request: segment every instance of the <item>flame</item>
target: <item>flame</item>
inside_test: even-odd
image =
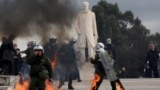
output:
[[[19,78],[20,76],[19,82],[16,83],[14,90],[28,90],[29,86],[29,80],[23,80],[23,78],[21,74],[20,74]]]
[[[29,82],[28,81],[24,81],[23,84],[22,84],[18,82],[16,83],[15,90],[28,90],[29,84]]]
[[[52,69],[54,70],[57,63],[58,57],[58,53],[56,52],[54,56],[52,61],[51,62]]]
[[[99,82],[101,78],[97,73],[96,75],[95,73],[94,78],[92,82],[92,84],[90,90],[95,90],[97,87],[97,82]]]
[[[118,82],[116,82],[117,89],[120,90],[124,90],[123,86]]]
[[[17,82],[14,88],[14,90],[28,90],[29,88],[29,80],[23,80],[23,75],[21,74],[19,74],[20,80],[19,78],[19,82]],[[45,90],[54,90],[54,86],[52,85],[52,81],[51,83],[47,78],[45,81]],[[54,57],[51,63],[52,69],[54,69],[57,63],[57,59],[58,61],[57,57],[58,59],[57,54],[58,56],[57,52],[54,56]]]
[[[46,79],[45,84],[45,90],[54,90],[54,86],[53,86],[51,81],[48,80],[50,79]]]

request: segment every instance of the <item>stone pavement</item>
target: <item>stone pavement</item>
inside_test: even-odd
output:
[[[160,78],[138,78],[134,79],[120,79],[125,88],[125,90],[160,90]],[[94,70],[92,65],[88,63],[80,70],[80,72],[82,80],[82,82],[77,82],[75,79],[73,82],[73,86],[75,89],[73,90],[89,90],[89,88],[91,84],[91,82],[93,78],[93,74]],[[16,76],[10,76],[10,85],[8,86],[0,86],[0,90],[14,90],[13,87],[18,80],[18,77]],[[111,87],[109,81],[106,79],[105,79],[100,87],[100,89],[98,90],[111,90]],[[60,90],[68,90],[67,87],[67,82],[65,82],[65,85],[61,87],[63,88]],[[59,90],[56,88],[58,85],[58,81],[54,81],[53,86],[54,84],[55,90]],[[1,80],[0,80],[1,83],[3,81]]]
[[[160,90],[160,79],[146,79],[143,78],[139,79],[121,79],[121,81],[125,88],[125,90]],[[85,81],[79,82],[81,83],[74,81],[73,86],[75,89],[76,90],[89,90],[90,84],[91,86],[91,81],[86,80],[88,81],[83,80]],[[100,90],[111,90],[111,88],[110,84],[108,80],[104,80],[102,84],[99,89]],[[66,85],[62,87],[62,90],[67,90],[67,83],[64,84]]]
[[[125,90],[160,90],[160,79],[155,79],[151,78],[153,79],[139,78],[141,79],[121,79],[121,81],[125,88]],[[81,82],[73,81],[73,86],[75,89],[76,90],[89,90],[90,84],[91,86],[91,80],[84,80]],[[102,84],[99,89],[100,90],[111,90],[111,88],[110,84],[108,80],[104,80]],[[4,88],[6,87],[0,87],[0,90],[14,90],[13,87],[15,85],[11,85],[11,86]],[[63,85],[61,90],[68,90],[67,87],[67,83],[66,81],[64,87]],[[58,84],[56,80],[54,83],[55,90],[59,90],[57,89],[56,88]]]

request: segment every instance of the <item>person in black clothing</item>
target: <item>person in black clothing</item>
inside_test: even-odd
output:
[[[97,79],[97,80],[93,80],[93,82],[92,82],[92,86],[90,87],[90,90],[98,90],[100,85],[100,86],[105,76],[106,76],[105,71],[102,64],[101,61],[99,61],[99,57],[96,51],[95,59],[92,58],[89,58],[90,61],[92,64],[94,64],[95,72],[94,74],[96,74],[94,75],[94,79]],[[98,80],[97,78],[99,78]],[[93,84],[93,83],[95,83]],[[95,85],[94,85],[95,84]]]
[[[70,57],[73,61],[73,63],[74,67],[72,68],[75,68],[73,77],[75,78],[73,79],[77,79],[78,82],[81,82],[82,81],[80,77],[80,74],[79,69],[77,64],[77,60],[78,56],[77,58],[75,48],[74,46],[77,40],[76,38],[72,38],[69,44],[69,48],[71,55],[70,53]]]
[[[145,66],[147,66],[148,65],[151,71],[150,73],[151,73],[149,76],[145,76],[148,77],[152,77],[152,73],[153,71],[154,77],[154,78],[158,78],[159,77],[158,70],[157,68],[158,64],[159,55],[157,49],[155,48],[155,44],[152,43],[148,46],[150,47],[147,53],[146,58]],[[148,72],[148,74],[149,74],[149,73]]]
[[[116,58],[115,47],[112,43],[112,42],[111,38],[107,38],[106,40],[107,44],[106,42],[105,47],[104,49],[108,51],[109,55],[113,58],[112,59],[116,60]]]
[[[68,81],[69,79],[68,84],[68,89],[74,89],[72,85],[73,76],[74,72],[78,69],[76,62],[76,55],[74,49],[74,47],[73,47],[75,43],[72,39],[69,43],[68,48],[69,52],[68,50],[68,60],[70,61],[68,65],[69,69],[70,69],[68,73]]]
[[[45,52],[45,55],[51,60],[55,59],[54,58],[54,56],[57,52],[57,46],[58,48],[56,41],[57,41],[56,37],[51,37],[53,38],[50,38],[48,42],[44,45],[44,50],[48,52]]]
[[[15,51],[13,44],[13,41],[15,37],[15,35],[10,35],[6,41],[4,43],[4,47],[3,48],[4,50],[2,58],[3,62],[2,60],[3,64],[3,67],[5,71],[4,75],[5,74],[8,75],[12,75],[13,74],[12,69],[13,61],[14,57],[13,53],[16,53],[16,49]]]
[[[58,65],[56,66],[58,66],[60,70],[59,71],[60,79],[59,77],[60,83],[58,87],[60,89],[62,86],[64,82],[64,80],[69,80],[68,81],[68,89],[72,89],[72,90],[74,89],[72,85],[73,76],[74,70],[75,72],[76,58],[75,53],[73,49],[73,45],[72,42],[67,42],[69,41],[65,40],[64,43],[60,48],[58,52],[58,59],[59,57],[58,61]],[[64,76],[68,76],[66,77]],[[65,77],[65,79],[63,78]]]
[[[116,59],[116,55],[115,46],[116,45],[112,44],[112,42],[111,38],[107,38],[106,41],[104,50],[105,49],[107,51],[110,56],[114,61],[114,65],[113,65],[116,70],[118,70],[118,66],[117,68],[118,64]]]
[[[58,50],[58,61],[56,66],[56,70],[57,68],[59,79],[58,77],[59,81],[59,84],[57,88],[59,89],[63,86],[61,85],[64,85],[65,77],[65,71],[66,67],[65,69],[66,64],[64,63],[67,63],[67,58],[66,60],[67,54],[67,47],[68,41],[67,41],[63,43],[63,46],[62,44]]]
[[[49,38],[48,42],[44,45],[44,51],[48,51],[44,53],[51,61],[51,62],[55,62],[56,63],[57,62],[57,58],[58,52],[57,53],[58,49],[57,50],[58,46],[57,43],[57,39],[54,35],[53,37]],[[54,67],[53,70],[53,77],[54,75],[53,79],[56,80],[58,79],[58,72],[59,72],[57,68],[58,67]],[[56,66],[56,64],[54,65]]]
[[[22,51],[19,52],[22,53],[26,54],[26,59],[25,57],[26,60],[32,56],[34,51],[33,49],[35,45],[36,47],[36,42],[34,41],[29,41],[27,44],[27,49],[26,49]]]
[[[6,37],[2,37],[2,43],[0,47],[0,74],[4,74],[3,59],[2,61],[2,59],[5,48],[5,43],[7,39]]]
[[[81,81],[78,68],[76,60],[77,60],[76,58],[76,54],[74,49],[74,45],[76,41],[72,39],[71,40],[70,42],[66,41],[64,43],[60,48],[58,54],[58,59],[59,57],[58,62],[57,68],[58,67],[60,69],[59,72],[60,77],[59,81],[60,79],[60,83],[58,87],[59,88],[61,88],[64,82],[64,80],[66,80],[68,81],[68,89],[69,89],[73,90],[74,88],[72,85],[72,81],[77,78],[78,78],[78,82],[82,82]],[[65,76],[65,79],[64,78]]]
[[[128,78],[128,73],[125,66],[123,66],[119,74],[117,75],[121,78]]]
[[[30,65],[28,65],[27,61],[30,57],[34,55],[34,46],[36,46],[36,42],[34,41],[29,41],[27,44],[27,48],[25,50],[21,51],[20,52],[20,53],[25,54],[27,55],[23,58],[23,60],[22,67],[20,71],[23,75],[25,79],[26,78],[29,78]]]
[[[5,47],[4,49],[5,43],[7,39],[6,37],[2,37],[2,43],[0,49],[0,61],[2,61],[2,57],[4,52]]]
[[[14,44],[14,47],[17,52],[15,53],[14,54],[13,68],[14,69],[13,72],[14,70],[13,74],[15,75],[18,75],[22,66],[23,61],[21,57],[20,50],[21,49],[17,48],[17,44]]]

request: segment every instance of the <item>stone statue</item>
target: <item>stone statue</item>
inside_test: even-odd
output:
[[[94,58],[95,55],[94,48],[97,42],[98,36],[97,32],[97,28],[95,16],[95,13],[90,10],[89,9],[89,3],[86,1],[84,1],[82,5],[82,9],[79,13],[76,20],[76,28],[78,35],[78,45],[81,55],[81,61],[85,62],[86,58],[85,54],[86,56],[85,48],[88,48],[88,58],[92,58],[90,57]]]

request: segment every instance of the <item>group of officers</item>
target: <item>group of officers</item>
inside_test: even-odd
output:
[[[20,51],[17,47],[17,45],[13,43],[14,37],[15,36],[11,36],[8,38],[4,37],[2,38],[2,42],[0,50],[1,56],[0,62],[1,66],[0,68],[1,74],[6,75],[17,75],[19,74],[24,76],[24,79],[29,79],[30,81],[30,83],[29,90],[33,90],[37,89],[40,90],[44,90],[45,86],[45,80],[47,79],[50,81],[52,81],[52,79],[59,79],[60,82],[57,88],[61,88],[65,81],[69,81],[68,85],[68,89],[74,89],[72,85],[72,81],[73,79],[77,79],[78,82],[82,82],[81,81],[78,68],[76,61],[76,57],[73,45],[74,45],[76,41],[73,39],[69,41],[65,40],[61,46],[58,46],[56,43],[56,38],[50,38],[48,42],[44,46],[40,45],[37,45],[36,42],[32,41],[29,41],[27,44],[27,49],[22,51]],[[24,53],[27,55],[23,58],[21,58],[21,54]],[[56,64],[53,68],[51,65],[52,62],[56,62]],[[55,60],[55,56],[57,59],[59,60]],[[17,69],[13,69],[16,67],[17,67]]]
[[[72,80],[77,79],[78,82],[81,82],[77,61],[76,53],[74,49],[74,44],[75,46],[76,40],[72,39],[69,41],[66,40],[60,47],[56,44],[56,38],[51,38],[47,44],[43,46],[35,44],[37,43],[33,41],[27,43],[27,49],[23,51],[20,51],[17,47],[17,45],[13,43],[14,36],[10,36],[7,40],[7,38],[2,38],[2,42],[0,50],[1,60],[0,67],[3,72],[3,74],[10,75],[25,74],[29,74],[30,80],[29,90],[35,90],[36,88],[39,90],[44,90],[45,86],[45,80],[47,79],[52,82],[52,79],[58,79],[60,83],[59,84],[57,88],[61,88],[65,81],[68,81],[68,89],[74,89],[72,85]],[[99,43],[98,42],[94,48],[94,49],[96,53],[94,58],[89,58],[89,61],[93,64],[94,64],[95,69],[95,73],[94,77],[90,90],[98,90],[105,76],[108,78],[111,84],[112,88],[112,90],[116,90],[117,86],[118,85],[121,90],[124,90],[124,88],[116,74],[114,67],[115,53],[114,47],[111,43],[111,39],[109,37],[107,40],[107,44]],[[157,64],[155,60],[154,62],[153,59],[157,59],[159,58],[158,53],[156,49],[154,44],[150,44],[150,48],[147,54],[146,65],[148,64],[150,69],[154,68],[153,69],[154,77],[158,77],[157,68],[156,69]],[[25,53],[26,55],[24,61],[21,57],[21,53]],[[51,62],[57,62],[54,68],[51,66]],[[26,73],[27,68],[23,67],[24,63],[26,64],[26,62],[28,66],[28,70]],[[54,60],[56,56],[57,60]],[[12,72],[13,70],[14,68],[14,73]],[[97,80],[95,79],[100,78]]]
[[[37,89],[40,90],[44,90],[45,86],[45,80],[47,79],[52,82],[53,77],[56,77],[56,73],[60,82],[57,88],[61,88],[65,81],[67,80],[68,82],[68,89],[74,89],[72,85],[72,80],[76,78],[78,82],[81,82],[80,76],[76,59],[76,53],[74,49],[74,45],[76,42],[76,40],[72,39],[69,41],[66,40],[60,47],[56,45],[56,39],[53,38],[48,40],[50,41],[45,45],[44,46],[38,45],[34,42],[28,42],[27,45],[27,49],[23,51],[20,51],[17,47],[17,45],[13,43],[14,37],[15,36],[10,36],[8,39],[4,38],[2,39],[1,50],[1,68],[6,72],[2,74],[11,75],[24,74],[24,76],[25,76],[27,68],[26,69],[23,65],[27,63],[29,70],[28,69],[30,80],[29,90],[33,90]],[[119,79],[115,76],[109,74],[111,73],[115,73],[114,69],[111,64],[111,66],[106,66],[110,68],[106,68],[105,64],[103,65],[102,61],[102,57],[98,55],[100,55],[100,53],[105,53],[100,51],[102,48],[105,52],[106,51],[104,46],[103,43],[98,43],[95,47],[96,53],[95,58],[89,58],[89,59],[95,66],[95,76],[99,75],[100,79],[101,80],[97,81],[95,86],[91,86],[90,90],[98,90],[98,88],[103,79],[103,74],[107,74],[108,78],[110,78],[111,84],[113,89],[111,90],[116,90],[116,83],[118,82],[121,87],[123,88],[122,84],[121,84]],[[51,65],[51,62],[54,62],[54,58],[53,56],[59,57],[58,58],[57,63],[54,69]],[[15,66],[19,69],[17,69],[15,74],[12,73],[13,69],[13,59],[15,64]],[[25,53],[26,55],[25,59],[24,60],[20,57],[21,53]],[[109,58],[108,57],[108,55],[112,55],[109,51],[110,54],[106,54],[108,58],[103,58],[105,60],[113,60],[115,59]],[[15,62],[15,58],[17,58],[17,62]],[[7,57],[12,56],[10,59]],[[7,55],[4,54],[8,53],[7,54]],[[111,56],[109,56],[109,57],[113,57]],[[7,58],[4,57],[6,56]]]

